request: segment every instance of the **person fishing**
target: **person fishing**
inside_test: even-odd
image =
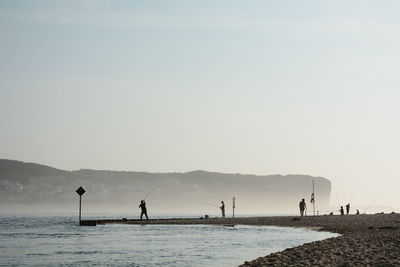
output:
[[[224,201],[221,201],[221,207],[220,207],[222,214],[222,218],[225,218],[225,206]]]
[[[139,208],[141,208],[141,212],[140,219],[141,221],[144,214],[145,215],[147,219],[148,220],[149,220],[148,217],[147,213],[146,204],[144,200],[141,200],[141,205],[140,203]]]
[[[300,202],[299,205],[301,218],[302,216],[303,218],[304,212],[307,208],[304,197]]]
[[[350,204],[349,202],[346,206],[346,214],[349,215],[350,209]]]
[[[340,208],[340,211],[341,215],[344,215],[344,210],[342,205]]]

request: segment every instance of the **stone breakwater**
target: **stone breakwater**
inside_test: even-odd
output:
[[[272,254],[250,261],[244,263],[241,267],[276,266],[400,266],[400,214],[378,214],[374,215],[359,215],[304,217],[302,218],[290,216],[260,217],[243,217],[232,219],[156,219],[147,221],[133,220],[129,219],[123,220],[102,220],[82,221],[87,223],[104,224],[120,223],[127,224],[204,224],[227,225],[233,224],[254,225],[300,227],[304,227],[317,230],[334,232],[342,234],[341,236],[320,241],[313,242]]]

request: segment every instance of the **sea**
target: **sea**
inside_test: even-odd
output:
[[[228,227],[212,225],[117,225],[79,226],[77,216],[64,214],[56,215],[0,214],[0,266],[206,266],[236,266],[250,260],[305,243],[337,236],[338,234],[326,232],[319,232],[301,228],[237,225],[233,227]],[[99,218],[122,218],[114,216],[103,216]],[[94,216],[84,219],[97,218]]]

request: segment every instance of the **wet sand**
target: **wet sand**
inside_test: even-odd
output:
[[[300,227],[310,228],[315,230],[328,231],[342,234],[341,236],[313,242],[279,252],[270,254],[266,256],[253,260],[246,261],[242,266],[356,266],[400,266],[400,214],[377,214],[375,215],[359,215],[303,217],[303,218],[291,216],[261,217],[249,217],[230,219],[219,219],[215,218],[207,219],[158,219],[146,221],[134,220],[96,220],[97,224],[123,223],[126,224],[203,224],[226,225],[234,224]]]

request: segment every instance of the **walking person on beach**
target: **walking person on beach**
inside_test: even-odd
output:
[[[349,202],[346,206],[346,214],[348,215],[350,211],[350,204]]]
[[[221,205],[222,204],[220,208],[222,213],[222,218],[225,218],[225,206],[223,201],[221,201]]]
[[[143,215],[145,215],[147,219],[148,220],[149,220],[148,217],[147,212],[146,205],[144,200],[141,200],[141,205],[140,203],[139,208],[141,208],[141,212],[140,219],[142,220]]]
[[[341,215],[344,215],[344,211],[343,206],[341,206],[340,211]]]
[[[301,218],[302,216],[303,218],[304,212],[307,208],[304,197],[300,202],[299,205]]]

